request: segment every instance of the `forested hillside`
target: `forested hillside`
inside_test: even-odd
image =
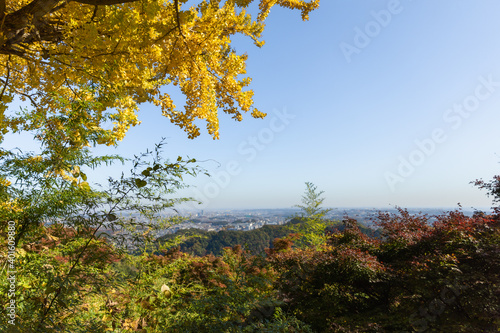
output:
[[[186,240],[178,244],[180,251],[198,256],[203,256],[209,254],[219,256],[223,254],[224,248],[229,247],[233,247],[237,245],[241,245],[243,249],[253,255],[260,255],[264,254],[265,250],[273,247],[273,243],[276,238],[282,238],[294,232],[293,226],[304,222],[299,218],[295,218],[283,225],[266,225],[258,229],[247,231],[224,230],[218,231],[205,231],[198,229],[186,229],[178,231],[176,234],[168,234],[157,239],[160,244],[166,241],[170,241],[177,237],[186,238]],[[339,221],[330,221],[325,232],[332,232],[336,230],[344,230],[344,225]],[[359,224],[360,230],[365,234],[372,237],[377,237],[379,233],[374,230]]]
[[[284,237],[293,232],[286,226],[266,225],[259,229],[247,231],[233,231],[229,230],[215,231],[211,231],[207,232],[199,229],[191,229],[181,230],[174,234],[164,236],[158,239],[159,243],[172,239],[177,236],[186,237],[187,240],[179,244],[180,251],[199,256],[203,256],[208,254],[212,254],[218,256],[222,255],[224,248],[240,245],[251,254],[263,254],[265,249],[271,247],[274,239]]]

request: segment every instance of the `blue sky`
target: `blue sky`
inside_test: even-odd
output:
[[[235,42],[236,51],[249,53],[247,72],[253,79],[251,86],[255,93],[255,106],[269,115],[263,120],[254,120],[248,114],[240,124],[224,114],[220,115],[220,140],[212,140],[207,134],[190,141],[183,131],[173,125],[154,106],[144,105],[140,112],[141,125],[131,130],[118,149],[96,149],[100,153],[117,153],[130,156],[151,146],[162,137],[167,137],[166,156],[174,158],[180,155],[208,161],[201,164],[214,176],[189,179],[194,188],[183,193],[203,200],[204,204],[197,208],[268,208],[289,207],[299,202],[308,180],[325,192],[325,205],[335,207],[389,207],[455,207],[459,202],[465,207],[489,207],[492,200],[469,183],[478,178],[489,179],[500,171],[500,22],[500,1],[425,0],[375,1],[348,0],[336,1],[322,0],[319,9],[311,14],[309,22],[302,22],[298,12],[277,8],[273,9],[267,21],[264,37],[266,45],[260,50],[248,40],[239,37]],[[106,168],[93,176],[102,182],[108,175],[116,175],[120,168]]]

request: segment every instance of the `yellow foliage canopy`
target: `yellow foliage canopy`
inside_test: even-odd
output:
[[[138,125],[137,113],[139,104],[147,102],[154,103],[171,122],[184,129],[190,138],[198,137],[200,130],[194,123],[197,118],[206,120],[208,133],[215,139],[219,137],[218,126],[218,109],[240,121],[244,112],[251,111],[252,117],[261,118],[266,115],[253,107],[253,91],[244,89],[250,84],[251,78],[239,76],[245,73],[246,54],[237,54],[231,47],[231,36],[241,33],[253,39],[257,46],[263,45],[261,37],[264,27],[264,21],[274,5],[301,10],[303,20],[308,20],[308,13],[319,6],[319,0],[260,0],[258,16],[254,18],[248,13],[252,0],[204,0],[189,8],[184,8],[188,0],[79,0],[73,1],[51,0],[0,0],[0,91],[0,141],[6,132],[28,130],[38,132],[43,136],[50,133],[57,133],[57,140],[75,148],[86,146],[91,143],[113,145],[123,138],[130,126]],[[179,111],[164,87],[171,84],[178,86],[186,97],[185,109]],[[31,104],[31,111],[13,116],[5,111],[16,96]]]

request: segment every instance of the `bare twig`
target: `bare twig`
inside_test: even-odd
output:
[[[34,100],[32,96],[22,92],[15,88],[11,87],[16,93],[25,97],[29,99],[35,108],[38,108],[38,106],[36,102]],[[2,79],[0,79],[0,82],[4,84],[5,85],[8,83]]]

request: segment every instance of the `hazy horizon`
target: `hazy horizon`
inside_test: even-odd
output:
[[[358,210],[390,211],[397,210],[397,208],[407,209],[409,211],[414,212],[420,210],[442,210],[445,212],[456,210],[461,210],[465,212],[482,211],[487,213],[492,211],[492,207],[438,207],[440,206],[434,207],[384,207],[358,206],[340,207],[335,207],[321,206],[325,209],[340,210],[345,210],[343,209],[353,210],[360,209]],[[190,210],[194,212],[201,212],[199,211],[209,212],[242,211],[274,210],[292,210],[298,212],[302,211],[300,208],[288,207],[282,207],[264,208],[260,207],[240,208],[237,207],[233,208],[224,207],[216,208],[200,208],[198,209],[190,207],[185,210]]]

